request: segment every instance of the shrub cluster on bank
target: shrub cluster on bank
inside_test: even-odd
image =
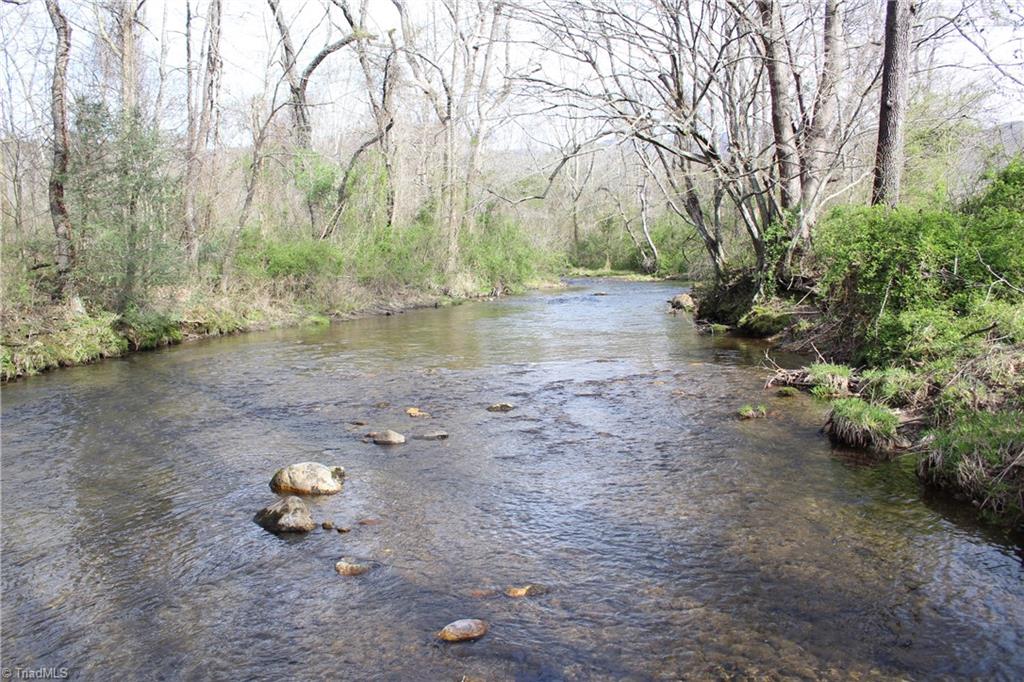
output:
[[[835,399],[827,430],[838,442],[888,452],[907,450],[917,458],[920,478],[971,500],[988,515],[1010,523],[1024,522],[1024,160],[1019,159],[992,177],[983,193],[955,208],[861,207],[834,210],[819,228],[814,248],[820,313],[814,322],[789,325],[790,343],[800,349],[815,349],[856,367],[820,363],[796,372],[780,372],[775,381],[798,385],[823,398]],[[791,302],[777,301],[760,306],[782,315]]]

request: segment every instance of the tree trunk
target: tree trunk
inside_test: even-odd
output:
[[[198,266],[198,219],[196,203],[197,191],[214,110],[221,62],[219,52],[221,20],[221,0],[210,0],[209,9],[206,52],[206,64],[204,72],[203,94],[199,117],[190,109],[188,113],[189,124],[185,187],[185,235],[187,260],[194,271]],[[186,40],[190,42],[191,15],[186,9]],[[188,101],[191,106],[192,81],[189,77],[188,90],[189,94]],[[192,72],[189,65],[187,72]]]
[[[836,151],[836,145],[829,137],[834,121],[836,110],[836,89],[838,78],[842,45],[841,40],[841,26],[838,8],[840,0],[825,0],[823,36],[823,52],[822,65],[811,117],[804,140],[802,196],[801,213],[792,245],[807,244],[824,198],[824,189],[828,182]]]
[[[790,111],[791,100],[787,65],[783,64],[779,48],[782,32],[781,18],[776,0],[759,0],[758,5],[764,31],[762,35],[766,68],[768,79],[776,161],[778,168],[782,209],[791,209],[799,206],[801,194],[799,160],[796,147],[796,139]]]
[[[57,243],[55,254],[57,273],[57,297],[64,297],[68,285],[68,279],[75,260],[71,223],[65,200],[64,180],[67,173],[69,160],[69,140],[66,93],[66,77],[69,58],[71,29],[56,0],[46,0],[46,6],[57,37],[57,45],[51,92],[51,106],[53,125],[53,161],[49,182],[49,206]]]
[[[908,94],[911,18],[914,11],[911,0],[888,0],[886,16],[881,98],[878,135],[872,197],[872,204],[896,205],[899,199],[901,177],[904,160],[904,126]]]

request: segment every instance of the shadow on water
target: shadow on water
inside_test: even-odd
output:
[[[507,300],[214,340],[39,377],[3,388],[2,517],[3,665],[66,666],[78,677],[182,678],[551,679],[664,679],[722,677],[1018,677],[1024,668],[1024,588],[1021,540],[978,525],[970,510],[921,489],[906,461],[869,466],[852,453],[833,450],[819,431],[825,408],[810,398],[781,399],[763,389],[763,343],[697,335],[687,316],[665,313],[677,285],[603,282]],[[301,537],[275,537],[251,523],[253,512],[275,499],[266,484],[278,466],[308,459],[347,467],[343,493],[309,502],[315,518],[352,528],[348,533],[320,530]],[[491,623],[491,633],[472,645],[441,645],[433,636],[448,620],[480,616]],[[386,426],[411,436],[439,426],[452,436],[385,449],[362,441],[365,431]],[[332,568],[342,554],[363,558],[376,567],[363,577],[343,579]],[[544,596],[511,600],[499,590],[532,581],[551,588]],[[768,420],[738,421],[735,410],[744,403],[765,403]],[[493,401],[512,401],[517,409],[503,415],[485,411]],[[404,413],[414,405],[432,416],[415,420]]]

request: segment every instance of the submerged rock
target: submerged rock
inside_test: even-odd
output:
[[[462,619],[453,622],[444,627],[437,636],[444,641],[453,642],[465,641],[477,639],[485,635],[488,630],[488,625],[485,621],[477,619]]]
[[[488,411],[493,412],[506,412],[510,411],[514,409],[514,405],[506,402],[499,402],[491,405],[487,408]]]
[[[438,429],[434,429],[425,432],[415,437],[421,440],[443,440],[448,438],[449,434],[445,431]]]
[[[329,520],[326,520],[322,522],[321,527],[325,530],[330,530],[334,528],[335,527],[333,521]]]
[[[377,432],[372,432],[368,434],[369,438],[376,444],[383,445],[391,445],[402,444],[406,442],[405,436],[392,430],[389,429]]]
[[[608,294],[607,292],[603,291],[597,291],[592,293],[593,296],[607,296]]]
[[[680,293],[669,300],[672,309],[678,310],[682,310],[686,312],[692,312],[696,306],[695,302],[690,294],[684,293]]]
[[[289,496],[279,500],[258,512],[254,517],[254,521],[267,530],[274,533],[297,532],[307,532],[313,530],[316,525],[312,518],[309,509],[301,499],[295,496]]]
[[[545,594],[548,590],[544,586],[533,584],[528,584],[523,586],[512,586],[505,589],[504,593],[508,596],[514,598],[518,598],[532,596],[537,596]]]
[[[335,565],[336,572],[344,576],[357,576],[368,572],[371,568],[369,564],[359,562],[358,560],[351,557],[342,557]]]
[[[411,417],[416,418],[426,418],[431,416],[426,412],[417,407],[410,407],[406,409],[406,414]]]
[[[275,473],[270,483],[270,488],[275,492],[281,494],[289,493],[303,495],[327,495],[341,492],[345,472],[343,467],[329,467],[316,462],[303,462],[280,469]]]

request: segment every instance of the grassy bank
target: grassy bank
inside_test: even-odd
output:
[[[564,263],[533,245],[513,223],[484,226],[462,240],[458,271],[449,273],[440,266],[437,232],[420,227],[383,230],[349,243],[287,237],[253,230],[243,233],[229,278],[212,266],[191,275],[183,275],[178,262],[163,263],[133,280],[130,298],[125,298],[123,262],[91,263],[79,271],[73,294],[59,303],[52,301],[47,273],[27,268],[25,259],[5,258],[0,365],[0,379],[8,381],[58,367],[71,366],[204,337],[299,324],[329,324],[331,320],[514,293],[556,282]]]
[[[815,282],[810,292],[783,293],[748,310],[738,324],[742,332],[775,337],[788,349],[819,354],[821,361],[799,370],[779,370],[769,383],[799,387],[833,403],[826,430],[835,442],[874,450],[885,456],[915,457],[920,479],[972,502],[990,519],[1009,525],[1024,524],[1024,161],[1018,160],[994,176],[980,195],[957,206],[864,207],[834,210],[820,226],[803,280]]]
[[[456,300],[440,292],[396,289],[388,292],[351,288],[347,295],[326,308],[301,299],[274,297],[254,291],[217,294],[180,291],[178,300],[153,302],[144,309],[133,309],[122,314],[102,309],[89,309],[78,299],[59,305],[47,305],[17,312],[4,322],[5,335],[0,347],[0,380],[5,382],[51,369],[86,364],[105,358],[176,344],[199,338],[286,326],[330,324],[332,320],[364,315],[396,312],[417,307],[447,304]]]

